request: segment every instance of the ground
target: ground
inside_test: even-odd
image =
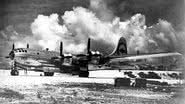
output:
[[[180,87],[181,88],[173,87],[167,88],[158,86],[145,88],[141,88],[121,87],[115,87],[113,83],[114,83],[114,79],[109,79],[79,78],[76,76],[72,76],[64,74],[56,74],[52,77],[48,77],[40,76],[41,73],[29,72],[26,74],[22,71],[20,76],[10,76],[9,71],[5,70],[0,70],[0,104],[183,104],[183,96],[182,96],[184,88]]]

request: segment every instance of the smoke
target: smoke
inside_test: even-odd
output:
[[[0,31],[1,39],[10,41],[14,41],[16,47],[26,47],[26,43],[30,43],[30,48],[43,49],[49,48],[50,50],[54,50],[59,51],[60,40],[64,43],[64,53],[82,53],[86,51],[87,39],[89,38],[93,39],[91,46],[91,50],[96,50],[101,52],[104,54],[108,54],[112,52],[116,46],[120,37],[122,36],[126,38],[127,42],[128,54],[135,54],[138,50],[140,53],[144,53],[167,52],[176,51],[185,52],[184,42],[185,40],[184,36],[185,30],[181,31],[175,31],[171,23],[163,19],[159,19],[157,23],[152,19],[158,18],[160,13],[167,13],[165,8],[156,16],[156,13],[151,13],[150,9],[153,11],[160,11],[156,5],[160,4],[164,7],[162,4],[166,4],[164,3],[144,3],[142,1],[138,7],[134,6],[130,9],[132,2],[128,4],[127,2],[121,1],[115,4],[113,0],[90,0],[90,5],[88,9],[81,7],[75,7],[69,11],[65,11],[63,15],[61,15],[54,13],[48,16],[42,14],[38,15],[32,23],[30,27],[33,35],[22,34],[18,33],[13,26],[9,26],[4,30]],[[147,8],[143,10],[146,11],[148,16],[146,16],[138,12],[142,9],[138,9],[141,7],[146,4],[147,4]],[[113,4],[113,9],[107,5]],[[126,12],[130,10],[135,12],[131,13]],[[119,8],[121,10],[116,10],[115,8]],[[115,16],[119,13],[119,17]],[[146,23],[146,20],[150,22],[150,23]],[[131,15],[136,12],[137,12],[135,15]],[[176,12],[174,16],[177,16]],[[168,14],[173,14],[172,12]],[[150,24],[150,26],[145,25]],[[154,4],[152,7],[150,6]]]
[[[120,37],[122,36],[126,38],[128,47],[128,53],[136,53],[136,51],[140,51],[142,53],[147,53],[176,51],[175,47],[179,45],[177,45],[177,40],[175,31],[170,23],[166,21],[161,19],[155,24],[151,26],[146,26],[145,20],[145,16],[139,13],[133,16],[129,19],[125,21],[120,21],[120,17],[115,17],[110,21],[101,20],[101,19],[97,17],[95,13],[88,9],[80,7],[77,7],[70,11],[66,11],[61,17],[57,14],[51,14],[50,16],[38,15],[38,16],[31,25],[31,29],[33,34],[33,40],[35,40],[38,45],[42,47],[42,49],[48,48],[51,50],[59,50],[59,42],[62,41],[64,42],[64,52],[71,53],[83,53],[86,49],[87,39],[90,38],[94,40],[97,44],[91,44],[97,46],[91,46],[96,50],[103,52],[109,51],[108,53],[114,50]],[[100,4],[94,4],[93,8],[99,8],[95,6]],[[62,24],[59,24],[59,20],[62,20]],[[109,47],[104,49],[103,47]],[[112,19],[112,15],[111,16]]]
[[[151,26],[146,26],[146,20],[145,16],[139,13],[136,14],[124,21],[120,21],[120,18],[115,16],[104,0],[91,0],[89,9],[81,7],[75,7],[70,11],[65,11],[63,15],[61,16],[55,13],[48,16],[42,15],[43,14],[38,15],[35,19],[31,24],[31,29],[33,36],[21,35],[20,39],[20,34],[15,31],[11,31],[11,34],[15,34],[10,36],[11,40],[15,41],[18,47],[25,46],[26,43],[31,43],[31,46],[34,48],[44,49],[49,48],[50,50],[54,50],[59,51],[59,45],[61,40],[64,44],[64,53],[82,53],[86,51],[87,39],[89,38],[93,39],[92,46],[91,44],[92,50],[96,50],[107,54],[112,52],[116,46],[120,37],[122,36],[126,38],[127,42],[128,53],[132,54],[137,52],[135,51],[140,51],[140,53],[148,53],[163,52],[176,51],[180,48],[177,42],[178,40],[176,34],[176,32],[168,21],[159,19],[157,23]],[[6,35],[1,35],[5,38],[6,38]],[[3,32],[2,33],[7,34]]]
[[[128,49],[130,53],[134,53],[137,51],[139,51],[143,53],[148,53],[163,52],[176,51],[177,41],[176,34],[171,24],[168,22],[164,20],[159,19],[158,23],[148,27],[148,26],[145,25],[145,16],[141,14],[137,14],[132,17],[131,18],[128,25],[127,24],[126,29],[123,30],[124,32],[123,36],[126,37],[128,44]]]
[[[88,37],[89,38],[91,38],[97,41],[102,42],[102,41],[108,44],[116,44],[116,43],[121,35],[117,32],[114,24],[110,22],[104,22],[97,18],[94,13],[87,9],[81,7],[80,7],[73,8],[73,11],[66,11],[63,16],[61,16],[63,24],[61,26],[59,23],[59,18],[58,14],[52,14],[49,16],[39,15],[31,25],[31,29],[33,34],[33,38],[38,41],[38,45],[42,46],[44,48],[49,48],[53,50],[57,49],[59,42],[62,41],[64,42],[64,50],[65,52],[76,53],[81,53],[85,51]]]
[[[31,29],[33,34],[33,38],[36,40],[37,40],[38,45],[43,47],[42,48],[44,49],[48,48],[52,50],[56,50],[56,48],[61,40],[63,35],[62,34],[66,33],[67,29],[63,26],[59,25],[58,14],[51,14],[50,16],[38,15],[38,16],[35,20],[31,25]]]

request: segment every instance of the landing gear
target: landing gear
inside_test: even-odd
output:
[[[80,71],[79,73],[79,77],[88,77],[89,76],[89,72],[87,71]]]
[[[75,65],[72,69],[72,73],[71,71],[72,75],[78,75],[80,70],[80,67],[76,66]]]
[[[10,74],[13,76],[18,76],[19,75],[19,71],[15,69],[13,70],[11,70]]]
[[[44,72],[44,76],[53,76],[54,74],[54,72]]]
[[[14,60],[12,60],[11,70],[10,74],[13,76],[18,76],[19,74],[19,72],[16,66],[16,61]]]

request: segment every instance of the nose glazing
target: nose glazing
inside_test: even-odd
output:
[[[13,60],[15,56],[14,50],[13,52],[12,50],[9,54],[10,59],[12,59]]]

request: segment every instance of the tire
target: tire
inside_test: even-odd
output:
[[[18,76],[19,75],[19,71],[17,70],[11,70],[10,74],[13,76]]]
[[[53,76],[54,74],[54,72],[44,72],[44,76]]]
[[[73,74],[71,75],[79,75],[80,67],[76,66],[74,67],[73,68],[71,73]]]
[[[115,78],[115,85],[113,86],[118,87],[130,87],[130,84],[131,82],[130,78]]]
[[[136,82],[135,87],[142,88],[146,88],[147,82],[147,80],[146,79],[136,78],[135,81]]]
[[[87,71],[80,71],[79,76],[80,77],[88,77],[89,76],[89,72]]]

